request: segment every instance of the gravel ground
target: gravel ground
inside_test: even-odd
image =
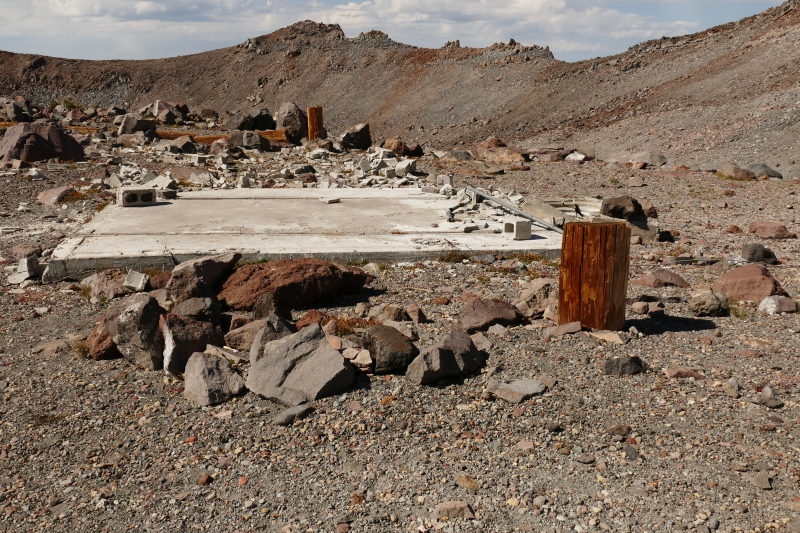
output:
[[[97,362],[81,357],[81,343],[107,304],[86,299],[74,283],[0,288],[0,318],[4,318],[0,343],[0,465],[0,522],[4,531],[171,531],[176,529],[219,531],[633,531],[800,531],[798,487],[798,316],[762,316],[749,304],[738,305],[732,317],[693,319],[685,299],[695,289],[710,286],[725,268],[717,266],[662,266],[685,277],[692,289],[647,289],[630,283],[628,297],[649,294],[666,301],[666,319],[642,318],[629,313],[622,345],[600,342],[582,333],[550,341],[545,332],[553,324],[540,319],[498,335],[487,334],[489,361],[479,374],[430,386],[413,386],[400,375],[362,375],[348,393],[315,402],[315,414],[286,428],[271,424],[271,417],[282,408],[251,393],[219,406],[199,409],[182,398],[182,383],[160,373],[140,370],[121,360]],[[663,170],[638,170],[598,163],[531,163],[531,169],[488,178],[463,177],[483,173],[480,163],[446,164],[424,158],[419,165],[430,174],[453,173],[459,184],[508,186],[543,197],[631,195],[649,199],[658,209],[661,228],[677,231],[676,242],[632,246],[631,282],[656,268],[659,258],[685,252],[723,258],[756,239],[745,232],[753,220],[780,221],[797,232],[793,203],[797,182],[785,181],[730,182],[706,173],[687,171],[684,178],[666,177]],[[354,316],[357,302],[419,304],[432,321],[417,326],[422,349],[452,330],[466,291],[515,300],[528,277],[558,277],[558,263],[533,261],[524,273],[470,261],[383,265],[370,289],[320,304],[317,309],[338,316]],[[35,204],[36,193],[66,183],[78,183],[88,172],[82,168],[43,171],[48,181],[29,181],[14,173],[2,176],[2,226],[22,230],[0,236],[4,265],[11,266],[10,247],[37,241],[46,252],[109,199],[94,193],[64,209]],[[544,375],[552,385],[545,394],[517,405],[485,398],[484,389],[490,375],[504,381]],[[769,269],[791,296],[800,294],[797,240],[765,242],[783,263]],[[602,363],[611,357],[639,355],[652,369],[642,376],[616,378],[601,375]],[[432,507],[452,499],[469,503],[476,519],[433,521]],[[125,158],[157,171],[176,163],[147,154],[125,153]],[[704,374],[704,379],[669,380],[660,369],[683,365]],[[770,383],[786,405],[771,411],[758,402],[759,392]],[[249,164],[253,171],[270,172],[300,158],[274,155],[266,162]],[[743,388],[741,398],[728,398],[720,384],[734,376]],[[646,187],[629,189],[619,185],[634,174],[644,178]],[[771,489],[758,488],[756,475],[771,477]],[[744,228],[745,234],[723,233],[730,223]],[[451,303],[436,306],[432,300],[446,296]]]

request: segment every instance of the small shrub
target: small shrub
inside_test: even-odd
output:
[[[85,341],[76,341],[71,346],[71,352],[75,358],[80,359],[89,359],[89,344]]]
[[[466,254],[453,251],[450,251],[445,254],[438,257],[438,262],[455,263],[461,263],[464,259],[468,259],[470,257]]]
[[[79,296],[87,300],[91,299],[93,295],[91,287],[87,285],[81,285],[79,291]]]

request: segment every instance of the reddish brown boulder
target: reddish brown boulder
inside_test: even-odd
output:
[[[165,288],[171,277],[171,272],[162,272],[150,277],[149,283],[151,290],[159,290]]]
[[[686,379],[691,378],[700,379],[704,379],[704,376],[686,367],[672,367],[664,369],[664,372],[667,377],[671,379]]]
[[[725,273],[714,283],[712,290],[723,294],[732,299],[739,300],[759,302],[768,297],[774,295],[788,296],[779,283],[764,265],[750,264]]]
[[[789,239],[793,239],[797,238],[797,235],[788,231],[785,225],[775,222],[754,222],[750,224],[749,232],[754,234],[758,237],[768,239],[782,240]]]
[[[680,276],[674,273],[663,270],[657,270],[646,275],[635,282],[637,285],[655,288],[667,286],[674,286],[682,288],[688,288],[689,284]]]
[[[723,231],[725,232],[723,233],[730,234],[736,234],[743,233],[743,230],[739,227],[735,225],[731,225]]]
[[[413,323],[418,324],[427,322],[428,320],[425,314],[421,308],[416,304],[411,304],[406,308],[406,312],[409,317]]]
[[[8,129],[0,144],[0,160],[8,161],[18,159],[28,163],[56,158],[63,161],[81,162],[85,160],[84,150],[76,140],[56,125],[44,123],[20,123]]]
[[[516,324],[522,320],[523,316],[515,306],[497,299],[484,300],[480,299],[476,299],[462,308],[459,314],[458,318],[461,329],[469,333],[488,329],[492,325],[499,324],[505,326]]]
[[[100,321],[94,329],[87,340],[87,343],[90,357],[96,361],[103,360],[108,360],[123,357],[117,348],[110,334],[105,329],[103,321]]]
[[[44,191],[38,194],[37,199],[38,202],[49,205],[56,205],[64,201],[75,190],[68,186],[63,186],[57,188]]]
[[[401,140],[397,139],[388,139],[383,143],[383,148],[391,150],[398,156],[408,155],[409,150],[405,142]]]
[[[100,297],[104,297],[109,300],[114,298],[131,294],[133,291],[123,286],[127,273],[119,269],[109,269],[96,274],[89,285],[93,296]]]
[[[299,331],[304,328],[313,324],[321,324],[326,323],[330,318],[329,316],[317,310],[311,310],[306,313],[299,319],[297,321],[295,325],[296,329]]]
[[[289,309],[306,306],[330,297],[339,292],[356,292],[373,278],[359,268],[311,258],[280,260],[264,264],[246,265],[240,268],[229,277],[218,296],[221,302],[225,302],[233,310],[252,310],[255,303],[263,294],[269,292],[275,294],[275,302],[278,306]]]
[[[509,147],[501,140],[494,137],[489,137],[488,139],[478,144],[476,148],[476,159],[495,164],[520,163],[525,162],[525,158],[513,148]]]

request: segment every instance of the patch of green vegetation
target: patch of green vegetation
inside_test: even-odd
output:
[[[461,263],[464,259],[468,259],[470,257],[466,254],[452,251],[450,251],[445,254],[439,256],[437,260],[440,262],[451,263]]]
[[[740,307],[737,301],[729,299],[729,307],[731,316],[741,319],[746,319],[748,315],[747,310]]]
[[[352,266],[362,267],[368,264],[370,262],[369,261],[365,259],[364,260],[358,261],[347,261],[345,265]]]
[[[76,359],[89,359],[89,344],[85,341],[76,341],[71,346],[71,352]]]
[[[248,265],[260,265],[268,263],[270,260],[266,258],[262,258],[255,261],[247,261],[239,262],[234,266],[234,270],[235,270]]]
[[[478,276],[477,279],[480,283],[485,284],[487,284],[490,280],[490,278],[486,276]]]
[[[751,179],[747,178],[736,178],[732,176],[723,174],[719,171],[715,173],[715,176],[721,179],[723,179],[731,181],[751,181]]]

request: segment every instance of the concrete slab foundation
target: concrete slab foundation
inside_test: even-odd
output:
[[[235,251],[243,254],[243,261],[307,257],[314,257],[341,262],[354,261],[391,262],[433,259],[447,252],[474,254],[490,252],[539,254],[550,258],[560,255],[561,235],[534,225],[532,239],[515,241],[504,238],[502,216],[492,220],[474,219],[450,223],[443,217],[446,210],[455,206],[457,200],[417,189],[354,189],[245,189],[200,191],[181,194],[178,199],[160,202],[154,206],[133,207],[109,206],[58,246],[51,258],[48,280],[75,278],[96,268],[158,268],[169,271],[177,263],[200,256]]]

